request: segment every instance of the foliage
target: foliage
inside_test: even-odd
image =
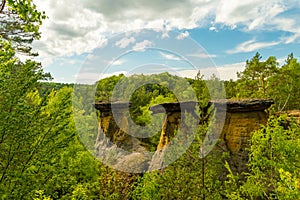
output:
[[[239,94],[238,92],[237,97],[242,98],[270,98],[270,92],[269,94],[270,85],[268,81],[268,78],[274,75],[278,71],[277,62],[275,57],[271,56],[265,61],[261,61],[262,56],[258,53],[256,53],[254,57],[249,61],[248,59],[246,62],[246,66],[244,71],[240,73],[237,74],[239,79],[238,84],[238,88]]]
[[[96,91],[95,95],[97,100],[104,101],[116,101],[131,102],[130,113],[131,117],[136,123],[144,125],[148,123],[150,119],[148,111],[149,106],[153,105],[157,103],[168,102],[174,102],[179,100],[175,96],[175,94],[179,94],[180,100],[188,100],[193,98],[193,90],[189,83],[183,78],[177,76],[173,76],[166,72],[167,73],[155,74],[147,76],[143,75],[135,75],[128,77],[126,77],[122,74],[118,76],[112,76],[108,78],[103,79],[97,82]]]
[[[40,190],[36,191],[36,197],[32,199],[35,200],[51,200],[51,198],[44,195],[44,191],[43,190]]]
[[[31,47],[30,45],[34,39],[39,39],[40,37],[39,28],[42,23],[42,20],[46,18],[45,13],[39,12],[36,7],[32,0],[6,0],[6,5],[2,12],[0,12],[0,29],[1,35],[0,40],[5,41],[11,41],[16,50],[27,55],[37,55],[31,52]]]
[[[266,126],[253,134],[248,163],[249,171],[244,174],[233,174],[227,161],[230,157],[219,142],[210,154],[203,159],[199,154],[204,136],[210,131],[204,114],[200,115],[203,119],[193,143],[178,160],[162,170],[138,175],[122,173],[103,165],[92,156],[93,145],[97,131],[96,113],[92,110],[92,102],[97,101],[129,101],[134,105],[130,107],[131,116],[137,124],[146,125],[150,122],[149,106],[167,102],[198,100],[203,106],[207,106],[207,100],[224,97],[223,87],[225,86],[228,98],[274,98],[276,103],[273,109],[279,111],[290,109],[299,109],[300,89],[300,63],[290,54],[283,66],[279,67],[276,58],[271,56],[263,62],[259,53],[246,62],[246,69],[238,74],[238,80],[221,81],[214,75],[208,80],[204,80],[200,70],[194,79],[175,76],[165,73],[152,75],[114,76],[99,80],[96,84],[95,97],[89,94],[94,85],[75,85],[80,91],[73,96],[71,85],[43,82],[51,79],[50,74],[44,73],[40,64],[32,60],[21,61],[16,55],[21,52],[27,55],[36,55],[31,52],[31,42],[40,37],[39,28],[46,16],[37,10],[32,0],[6,0],[6,6],[0,14],[0,120],[0,195],[1,199],[123,199],[261,199],[300,199],[300,193],[300,162],[300,129],[299,124],[281,117],[271,118]],[[151,138],[142,139],[150,151],[154,151],[158,143],[159,133]],[[152,123],[157,125],[161,118],[156,117]],[[74,124],[74,118],[85,123]],[[72,98],[76,105],[72,111]]]
[[[237,198],[255,199],[259,198],[272,199],[299,199],[300,195],[300,190],[299,186],[300,176],[299,170],[300,164],[300,129],[299,124],[291,121],[288,128],[286,129],[281,125],[287,120],[282,117],[270,118],[268,124],[258,131],[254,133],[250,150],[249,171],[246,175],[245,181],[233,176],[229,177],[231,181],[227,182],[229,188],[235,188],[235,191],[229,190],[226,197],[231,197],[236,194],[238,194]]]
[[[300,86],[299,80],[300,78],[300,63],[296,60],[298,59],[294,58],[293,54],[289,54],[287,58],[285,63],[279,70],[279,72],[270,79],[272,92],[272,97],[275,101],[275,110],[279,111],[288,110],[299,109],[300,107],[300,92],[299,94]]]
[[[237,82],[232,79],[228,80],[230,81],[223,81],[225,90],[226,92],[226,98],[228,99],[235,98],[238,92],[237,89]]]
[[[197,75],[196,75],[194,80],[190,80],[188,81],[192,82],[192,86],[197,96],[197,99],[200,101],[206,101],[210,98],[209,91],[205,82],[203,79],[204,76],[203,75],[202,76],[200,71],[198,71]]]
[[[77,195],[79,191],[86,190],[85,195],[89,195],[89,199],[97,194],[96,188],[97,187],[98,164],[94,159],[83,147],[76,137],[72,114],[72,89],[67,87],[57,90],[49,91],[47,95],[40,96],[38,89],[40,86],[39,80],[45,80],[51,76],[43,72],[40,65],[33,61],[28,60],[23,63],[15,56],[15,51],[9,43],[4,42],[0,52],[0,116],[1,120],[0,129],[0,145],[1,149],[0,156],[0,195],[2,199],[33,199],[36,195],[36,191],[43,191],[43,194],[39,193],[40,198],[66,198]]]
[[[116,76],[116,75],[106,78],[99,80],[96,84],[96,91],[95,93],[96,101],[108,101],[112,100],[110,99],[112,95],[113,90],[116,85],[124,76],[123,74],[118,75],[120,76]]]
[[[255,133],[252,142],[249,166],[249,172],[245,174],[234,174],[225,161],[229,156],[220,149],[209,155],[202,161],[196,153],[202,140],[197,140],[183,156],[174,163],[161,171],[143,174],[132,186],[131,195],[133,199],[175,199],[204,198],[204,194],[207,199],[245,199],[266,198],[293,199],[298,198],[299,173],[296,171],[299,167],[298,156],[299,144],[297,139],[299,130],[295,123],[287,130],[281,124],[283,119],[272,119],[266,127]],[[200,102],[205,102],[210,99],[223,96],[222,89],[225,86],[227,98],[276,98],[275,111],[284,109],[299,108],[298,103],[298,76],[299,62],[290,54],[284,66],[278,68],[276,58],[271,56],[265,61],[261,61],[261,56],[257,53],[251,60],[246,62],[246,69],[238,75],[238,80],[223,81],[224,86],[220,80],[214,76],[204,81],[200,71],[194,79],[186,78]],[[174,94],[167,86],[165,79],[166,74],[159,74],[154,78],[162,84],[150,84],[140,87],[133,93],[116,92],[117,95],[123,94],[136,104],[134,115],[139,123],[149,123],[149,116],[148,107],[155,104],[176,101]],[[134,88],[131,82],[140,83],[151,78],[143,75],[136,75],[132,77],[124,77],[118,81],[130,88]],[[151,144],[151,149],[154,150],[157,143],[157,137],[144,141]],[[204,188],[203,186],[202,177],[204,177]]]
[[[0,199],[98,199],[99,195],[98,175],[100,171],[99,163],[84,149],[77,136],[73,120],[72,105],[72,87],[61,87],[55,90],[51,88],[45,89],[40,82],[51,79],[50,74],[44,73],[40,64],[32,60],[20,61],[16,55],[21,52],[30,55],[30,44],[32,40],[39,37],[38,27],[45,15],[37,11],[31,0],[12,1],[8,0],[9,9],[5,9],[1,15],[0,64],[0,150]]]
[[[300,76],[300,63],[294,57],[292,53],[288,55],[285,64],[279,67],[275,57],[271,56],[265,61],[261,61],[261,55],[257,52],[254,57],[250,61],[246,60],[246,67],[244,71],[238,73],[238,79],[236,82],[230,81],[225,82],[226,86],[227,97],[234,98],[265,98],[274,99],[276,104],[270,109],[274,112],[289,110],[298,109],[300,108],[299,100],[300,96],[299,92],[300,88],[299,80]]]
[[[205,199],[222,199],[223,196],[222,191],[223,186],[222,181],[223,177],[222,176],[225,169],[223,165],[224,160],[228,158],[228,155],[220,148],[218,143],[214,150],[206,157],[202,159],[199,155],[200,151],[200,147],[203,142],[204,135],[207,134],[208,127],[207,124],[200,127],[193,143],[181,157],[173,163],[160,171],[149,172],[140,177],[137,182],[133,185],[133,189],[131,193],[133,199]]]

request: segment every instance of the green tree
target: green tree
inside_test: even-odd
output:
[[[226,93],[226,98],[229,99],[236,97],[237,91],[237,82],[232,79],[228,80],[230,81],[224,81],[224,85]]]
[[[97,185],[98,176],[99,172],[97,163],[94,159],[84,148],[76,136],[72,113],[72,88],[62,88],[58,90],[54,90],[47,95],[40,96],[38,90],[40,86],[39,80],[44,80],[49,78],[49,74],[43,73],[40,65],[32,61],[27,61],[23,63],[16,58],[14,51],[9,43],[5,43],[0,52],[0,117],[1,121],[0,126],[0,195],[2,199],[32,199],[35,195],[37,191],[42,191],[47,196],[55,199],[60,198],[67,198],[75,195],[79,195],[79,191],[87,190],[83,194],[87,195],[91,198],[97,199],[99,185]]]
[[[299,169],[300,163],[300,125],[292,121],[288,121],[283,117],[273,117],[269,119],[268,124],[258,131],[254,132],[252,139],[252,144],[250,149],[250,153],[248,167],[249,165],[249,173],[246,174],[245,180],[238,179],[238,176],[231,175],[229,180],[227,183],[229,188],[235,188],[235,190],[230,189],[226,196],[230,198],[241,199],[239,198],[248,199],[300,199],[300,187],[299,189],[300,177]],[[289,124],[286,129],[283,124]]]
[[[98,199],[99,195],[98,177],[99,173],[99,164],[84,148],[76,135],[72,109],[72,88],[68,87],[44,91],[40,81],[51,80],[50,73],[44,73],[40,64],[32,60],[20,61],[17,56],[20,52],[31,56],[31,49],[30,45],[33,39],[38,39],[40,35],[38,30],[45,15],[39,12],[31,0],[6,0],[7,7],[2,6],[0,16],[1,20],[0,29],[1,33],[0,44],[0,147],[0,199],[66,199],[79,198]]]
[[[278,72],[278,64],[275,57],[274,56],[270,56],[267,60],[263,61],[261,61],[262,56],[258,53],[254,54],[256,55],[249,61],[248,59],[246,62],[245,70],[243,72],[237,73],[238,78],[238,82],[237,89],[238,90],[237,97],[244,98],[270,98],[270,84],[268,80],[268,78],[272,77],[274,75]]]
[[[110,101],[111,99],[112,93],[116,85],[124,76],[125,75],[121,74],[118,76],[115,75],[107,78],[102,79],[98,81],[97,81],[96,85],[96,89],[95,93],[96,101]]]
[[[197,99],[202,102],[204,102],[210,99],[209,91],[205,81],[204,78],[204,74],[203,76],[199,70],[197,73],[197,74],[192,82],[192,86],[197,96]]]
[[[46,18],[45,14],[38,11],[35,4],[30,0],[20,0],[16,1],[12,0],[1,1],[3,8],[1,13],[0,11],[0,31],[1,35],[0,40],[11,41],[14,47],[18,52],[23,53],[27,55],[37,55],[36,53],[32,53],[31,50],[32,49],[31,44],[34,39],[39,39],[40,35],[39,28],[42,23],[42,20]]]
[[[58,93],[54,93],[46,98],[40,98],[37,90],[38,80],[42,80],[50,76],[43,73],[40,65],[32,61],[27,61],[23,63],[14,56],[14,51],[7,42],[1,50],[0,58],[1,62],[0,71],[0,100],[1,98],[0,108],[1,112],[0,116],[1,120],[0,129],[1,137],[0,144],[2,150],[0,156],[0,173],[1,171],[0,180],[1,186],[0,192],[2,197],[15,199],[22,198],[26,198],[38,185],[38,181],[44,178],[42,171],[46,161],[49,162],[57,155],[58,149],[62,148],[74,132],[74,128],[70,128],[70,121],[69,117],[71,113],[70,105],[70,101],[71,90],[67,95],[62,91]]]
[[[300,77],[300,63],[296,60],[298,59],[294,58],[293,53],[289,54],[286,60],[286,63],[280,68],[278,73],[270,79],[271,85],[272,85],[271,89],[272,97],[275,101],[275,110],[278,111],[297,109],[299,109],[300,107],[300,95],[299,93],[300,89],[300,85],[299,81]]]
[[[206,134],[208,134],[208,124],[205,123],[200,126],[196,136],[191,145],[181,157],[173,163],[160,171],[156,171],[144,174],[133,186],[132,197],[134,199],[146,199],[144,200],[153,199],[222,199],[224,194],[222,190],[223,186],[222,179],[225,179],[226,170],[224,166],[224,161],[228,158],[228,154],[221,148],[220,143],[217,144],[212,152],[208,154],[205,158],[201,158],[200,153],[200,148],[203,143],[203,139]]]
[[[225,89],[223,82],[214,74],[209,79],[205,81],[207,87],[209,91],[209,94],[204,94],[212,100],[217,99],[221,99],[226,98]]]

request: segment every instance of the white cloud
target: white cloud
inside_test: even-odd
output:
[[[282,58],[277,58],[277,62],[278,62],[280,66],[284,65],[286,62],[287,57],[280,57]]]
[[[262,28],[265,26],[266,26],[271,23],[274,18],[279,14],[285,11],[285,6],[278,4],[276,4],[272,5],[272,4],[268,6],[266,5],[262,7],[262,8],[257,11],[259,16],[252,20],[248,26],[249,30],[257,29],[258,28]]]
[[[235,27],[238,23],[243,23],[248,26],[255,20],[258,19],[263,18],[267,15],[273,16],[272,15],[273,11],[272,9],[275,5],[279,6],[279,1],[271,1],[249,0],[239,1],[231,0],[221,0],[217,8],[215,20],[216,23],[221,23],[231,27]],[[279,13],[275,12],[274,12],[275,15]],[[267,20],[269,19],[264,19]]]
[[[162,32],[162,36],[161,37],[162,39],[171,37],[169,35],[169,31],[165,29],[163,29]]]
[[[242,62],[238,63],[228,64],[220,66],[217,67],[217,72],[218,70],[221,79],[224,80],[229,80],[231,79],[236,80],[237,78],[237,72],[240,72],[244,70],[245,68],[245,62]]]
[[[247,41],[240,44],[234,49],[232,50],[228,50],[227,53],[232,54],[236,53],[249,52],[255,51],[259,49],[265,48],[277,45],[281,42],[280,41],[266,42],[257,42],[257,41],[253,39],[248,41]]]
[[[85,72],[81,72],[75,75],[74,79],[76,79],[76,83],[90,84],[94,84],[95,82],[99,80],[110,76],[117,75],[121,74],[121,73],[125,74],[128,72],[122,71],[116,71],[118,72],[108,73],[101,73]]]
[[[148,40],[145,40],[141,42],[135,44],[132,49],[135,51],[144,51],[145,49],[145,48],[149,47],[153,44],[152,42]]]
[[[217,28],[213,26],[212,26],[208,28],[210,29],[208,30],[218,32]]]
[[[300,39],[300,21],[297,20],[300,16],[299,8],[300,9],[299,1],[290,0],[288,1],[277,0],[271,1],[249,0],[240,1],[230,0],[222,0],[216,10],[214,24],[219,24],[231,27],[231,28],[244,27],[246,28],[242,31],[285,31],[293,34],[293,37],[287,39],[287,41],[281,40],[279,42],[287,43],[296,41]],[[287,11],[291,10],[292,9],[294,14],[288,14]],[[294,11],[298,9],[298,13]],[[267,45],[265,44],[261,44],[262,46]],[[271,42],[270,45],[274,45]]]
[[[282,13],[292,8],[300,9],[299,1],[293,0],[286,1],[278,0],[269,1],[253,0],[238,1],[234,0],[176,0],[170,1],[150,0],[113,0],[103,0],[99,1],[91,0],[68,0],[54,1],[36,0],[35,2],[40,10],[44,10],[49,17],[41,27],[42,37],[40,41],[34,43],[35,50],[39,52],[44,65],[49,65],[55,57],[86,53],[91,51],[97,47],[106,45],[107,41],[106,37],[114,33],[135,30],[145,28],[156,28],[164,30],[162,37],[168,37],[168,31],[173,29],[182,30],[204,27],[213,30],[219,29],[223,27],[239,28],[244,26],[244,31],[263,30],[282,30],[290,33],[294,35],[280,42],[289,43],[300,40],[300,28],[299,13],[294,16],[286,16]],[[253,44],[247,44],[244,50],[258,48],[259,46],[274,45],[274,43],[267,44],[263,43]],[[126,42],[118,44],[122,47],[126,46]],[[185,32],[181,37],[188,36]]]
[[[54,58],[59,57],[77,55],[79,55],[83,53],[90,52],[97,47],[105,46],[107,44],[107,40],[102,34],[106,28],[105,21],[101,20],[103,18],[100,14],[94,13],[89,10],[85,9],[81,10],[81,12],[75,12],[72,9],[72,17],[68,10],[68,6],[65,11],[65,15],[61,14],[57,14],[58,10],[52,9],[48,10],[47,14],[50,18],[45,20],[43,25],[40,30],[42,32],[42,36],[40,40],[33,43],[34,49],[38,50],[41,58],[44,61],[49,59],[48,63],[52,63]],[[90,19],[99,19],[95,21]],[[44,66],[46,64],[43,62]]]
[[[160,52],[160,55],[165,59],[170,60],[174,60],[178,61],[183,60],[181,58],[172,54],[166,53],[164,53]]]
[[[187,55],[190,57],[205,58],[214,58],[218,56],[214,54],[210,54],[203,52],[200,52],[196,53]]]
[[[208,79],[214,74],[222,80],[229,80],[231,79],[236,80],[237,78],[237,72],[243,71],[245,67],[245,63],[243,62],[241,62],[239,63],[228,64],[224,65],[215,67],[211,67],[200,69],[201,74],[204,75],[204,79]],[[184,77],[194,78],[196,75],[198,71],[199,70],[183,70],[177,73]]]
[[[118,59],[120,60],[114,60],[110,62],[109,61],[109,65],[115,66],[119,66],[125,63],[123,62],[125,61]]]
[[[87,56],[87,60],[93,60],[97,57],[93,54],[90,54]]]
[[[187,31],[184,32],[179,34],[176,38],[179,40],[181,40],[188,37],[189,36],[189,32]]]
[[[89,0],[84,1],[76,0],[49,1],[37,0],[35,2],[40,10],[44,10],[49,17],[41,27],[42,37],[40,41],[34,43],[34,47],[40,54],[43,61],[48,60],[47,64],[50,64],[55,57],[63,56],[67,56],[89,52],[98,47],[100,42],[99,38],[112,33],[135,30],[145,28],[156,28],[164,30],[162,37],[168,37],[168,30],[180,28],[178,29],[197,27],[196,23],[200,16],[195,16],[191,18],[191,11],[197,6],[201,7],[209,5],[212,3],[205,2],[184,0],[164,1],[152,0],[154,1],[142,0],[139,1],[133,0],[124,1],[120,0],[114,0],[114,3],[110,0],[103,0],[99,1]],[[124,47],[126,43],[118,44]],[[104,46],[107,43],[102,42]]]
[[[298,40],[296,39],[299,39],[300,37],[300,33],[298,34],[294,34],[291,36],[286,37],[282,37],[281,40],[284,41],[285,44],[289,44],[294,42]]]
[[[136,42],[135,41],[135,38],[133,37],[129,37],[131,38],[123,38],[115,43],[115,45],[121,48],[125,48],[132,43]]]

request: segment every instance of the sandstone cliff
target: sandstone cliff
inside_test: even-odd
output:
[[[161,128],[160,140],[157,146],[157,150],[153,153],[149,153],[145,147],[141,143],[140,139],[127,134],[127,130],[132,126],[128,123],[129,115],[126,111],[130,105],[129,103],[119,102],[114,104],[108,103],[101,103],[95,104],[95,108],[100,111],[99,130],[97,140],[95,144],[96,151],[96,155],[106,163],[116,169],[129,172],[141,173],[147,170],[154,170],[166,166],[166,151],[178,130],[183,129],[182,133],[189,133],[193,132],[188,122],[185,122],[183,112],[190,113],[194,121],[198,125],[202,123],[199,116],[197,116],[197,102],[166,103],[151,107],[152,113],[165,113],[165,118]],[[224,101],[215,101],[209,102],[209,105],[213,105],[217,111],[216,118],[213,124],[213,132],[219,133],[212,137],[218,137],[221,141],[222,147],[231,153],[231,164],[236,172],[246,171],[247,155],[247,148],[252,135],[250,134],[255,130],[259,129],[261,125],[266,123],[267,119],[267,114],[266,109],[273,104],[273,100],[245,100],[235,101],[228,100]],[[179,140],[184,143],[190,140],[188,134],[183,135]],[[202,113],[207,111],[202,108]]]

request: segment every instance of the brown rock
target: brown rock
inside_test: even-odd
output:
[[[146,150],[141,144],[139,140],[127,134],[128,122],[126,117],[123,112],[131,106],[130,103],[125,102],[105,103],[102,102],[94,105],[96,109],[100,110],[100,117],[98,138],[95,145],[96,151],[96,155],[107,160],[111,159],[110,154],[114,155],[114,160],[110,162],[112,166],[118,167],[122,169],[122,167],[129,168],[139,168],[140,171],[145,170],[147,165],[150,165],[150,168],[156,169],[161,166],[164,159],[165,152],[164,151],[181,125],[187,135],[190,131],[188,124],[183,122],[181,112],[190,113],[195,119],[199,120],[199,116],[195,115],[195,110],[198,103],[193,101],[188,102],[175,102],[159,104],[150,108],[153,113],[165,113],[165,117],[161,132],[160,140],[157,146],[157,150],[153,157],[152,163],[151,158],[147,158]],[[248,157],[246,150],[249,146],[253,131],[259,129],[261,125],[267,123],[267,114],[266,109],[270,107],[274,102],[270,100],[253,99],[255,100],[231,100],[209,101],[208,106],[213,105],[217,112],[226,112],[225,124],[223,125],[222,116],[217,114],[213,129],[213,132],[220,132],[220,137],[223,148],[228,150],[231,155],[231,163],[238,173],[246,170],[246,165]],[[121,129],[117,124],[112,114],[112,106],[114,109],[114,114],[119,115],[118,119],[123,128]],[[124,152],[116,151],[123,148]],[[292,115],[299,117],[298,113]],[[187,140],[188,136],[185,138],[179,140]],[[204,113],[209,108],[204,108]]]

